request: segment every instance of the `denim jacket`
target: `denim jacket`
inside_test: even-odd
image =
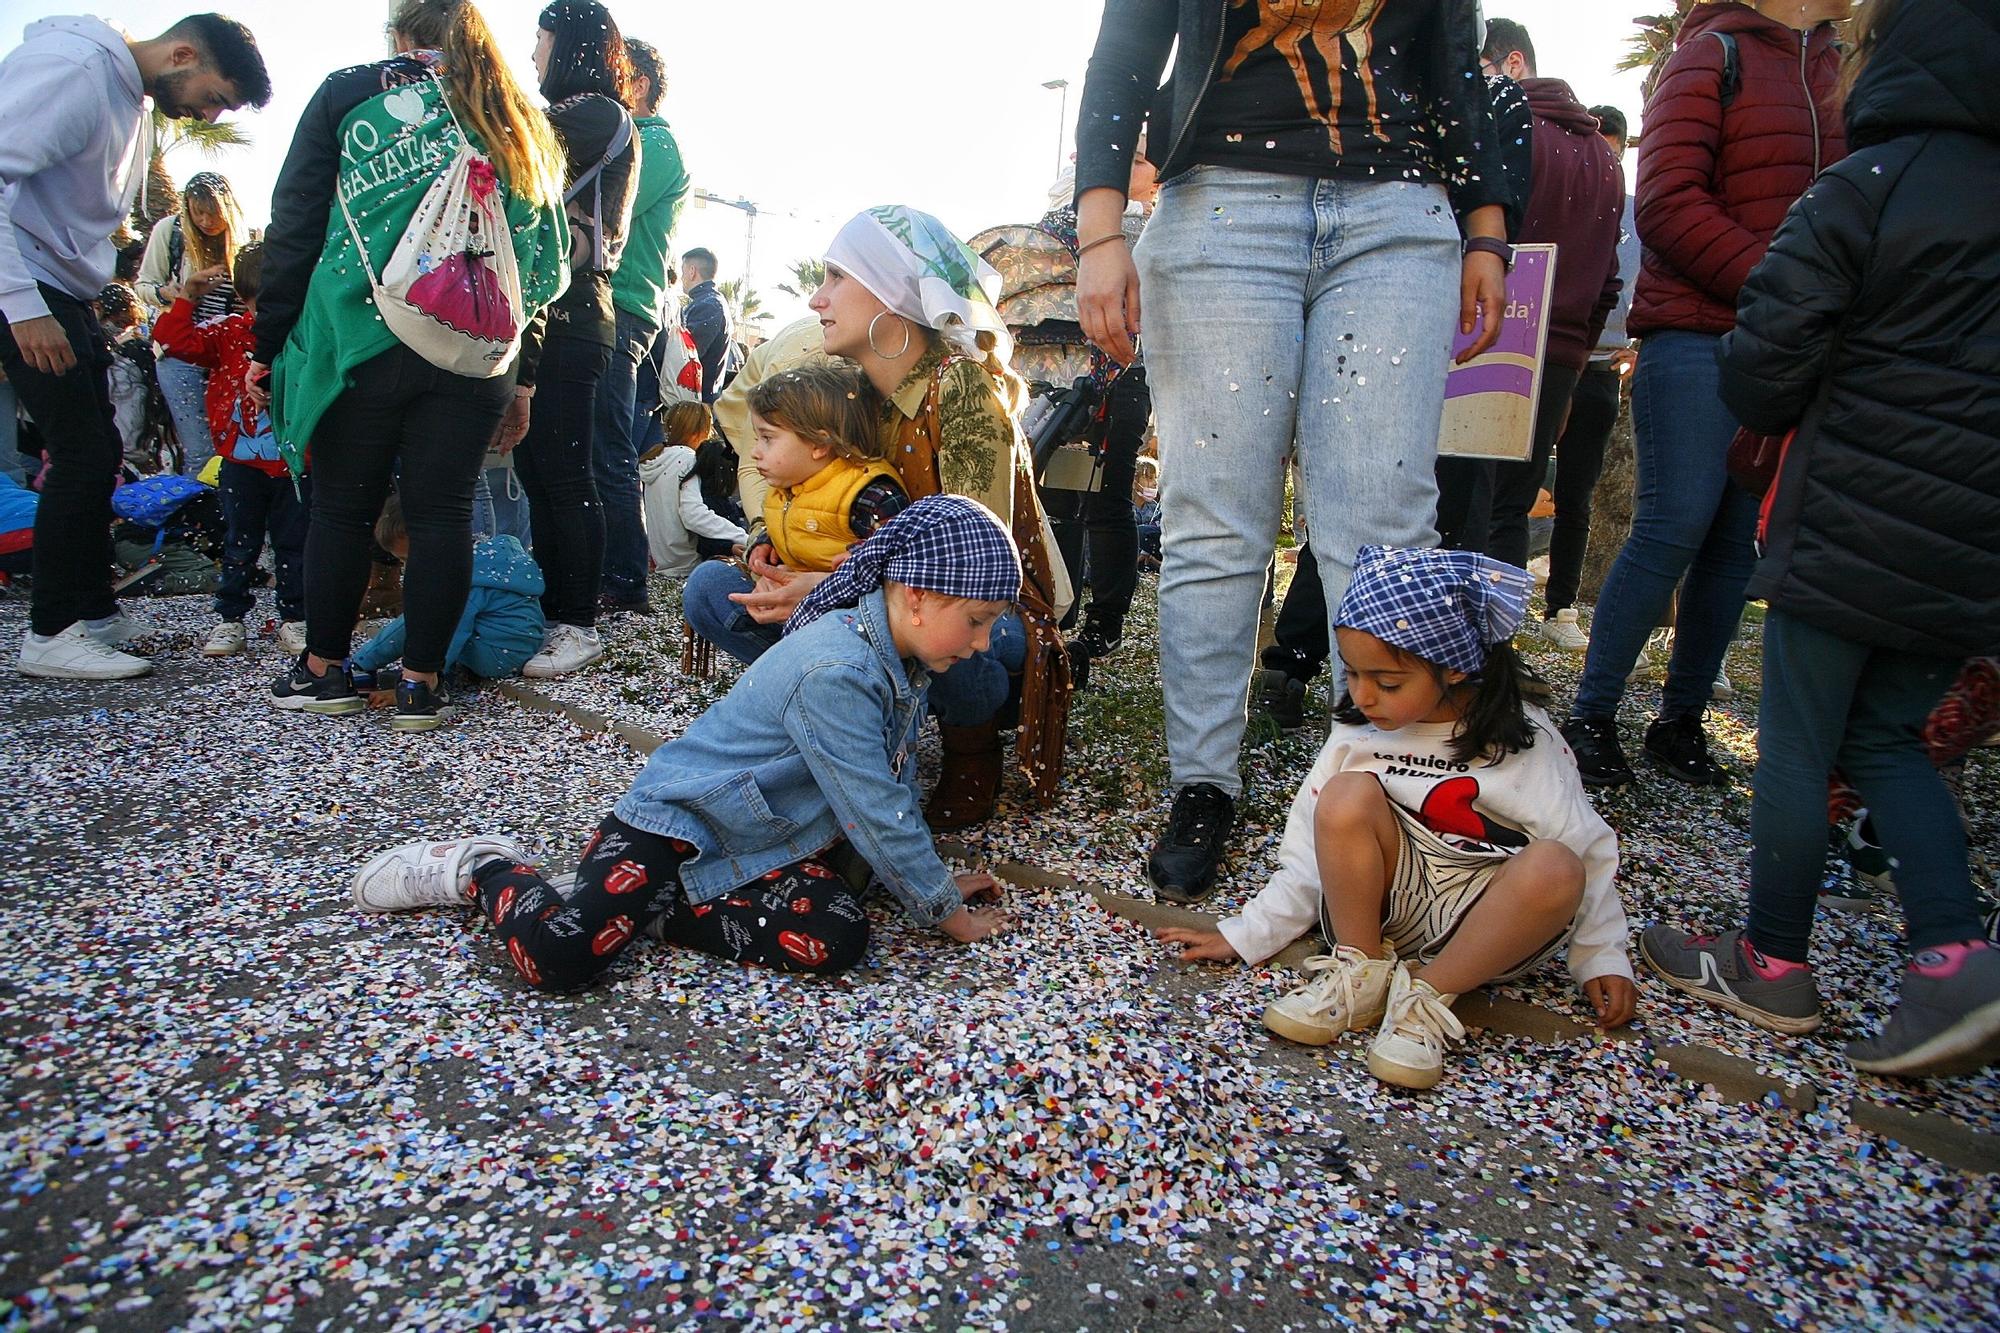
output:
[[[733,689],[682,734],[656,751],[613,813],[634,828],[692,843],[699,850],[680,870],[688,901],[707,903],[774,870],[815,854],[845,835],[917,923],[934,927],[963,906],[953,875],[937,855],[918,803],[916,746],[929,676],[897,658],[882,594],[878,589],[855,607],[833,612],[781,640],[746,670]]]

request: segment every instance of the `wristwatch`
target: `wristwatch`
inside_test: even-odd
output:
[[[1505,241],[1496,237],[1480,236],[1473,236],[1464,239],[1462,243],[1462,255],[1478,252],[1493,254],[1501,259],[1505,268],[1510,272],[1514,262],[1514,248]]]

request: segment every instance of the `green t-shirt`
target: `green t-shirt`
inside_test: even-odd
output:
[[[632,218],[623,254],[612,278],[612,297],[617,308],[660,325],[669,294],[665,275],[670,262],[672,236],[688,195],[691,183],[673,134],[664,118],[654,116],[634,118],[643,148],[639,186],[633,202]]]

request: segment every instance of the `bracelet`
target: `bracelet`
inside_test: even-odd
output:
[[[1498,237],[1474,236],[1465,239],[1462,244],[1462,255],[1468,255],[1475,252],[1491,254],[1501,259],[1504,268],[1510,272],[1514,262],[1514,248]]]
[[[535,386],[531,385],[516,385],[514,391],[516,396],[522,398],[532,398],[535,393]]]
[[[1124,241],[1125,237],[1122,231],[1116,231],[1079,246],[1076,253],[1079,259],[1091,250],[1112,241]]]

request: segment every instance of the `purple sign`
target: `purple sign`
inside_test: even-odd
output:
[[[1556,257],[1553,245],[1516,246],[1514,265],[1507,278],[1506,301],[1500,334],[1492,346],[1465,365],[1454,365],[1449,373],[1439,446],[1440,454],[1520,461],[1530,457]],[[1454,338],[1454,358],[1474,341],[1477,333]]]

